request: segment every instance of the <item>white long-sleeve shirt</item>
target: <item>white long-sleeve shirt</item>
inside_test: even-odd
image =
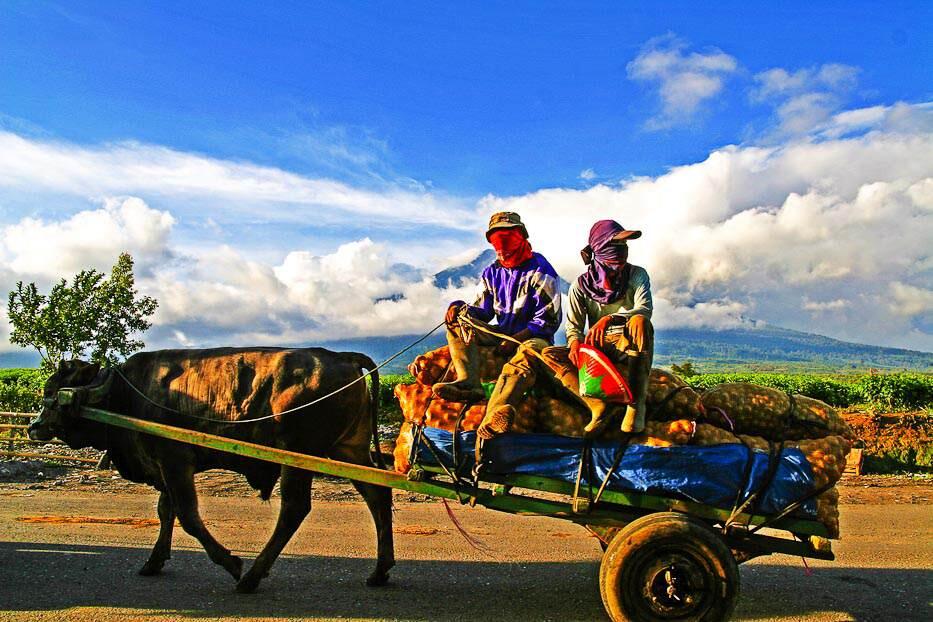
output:
[[[573,340],[583,341],[586,334],[587,324],[591,327],[600,319],[607,315],[615,315],[625,319],[638,314],[651,318],[653,306],[648,273],[644,268],[632,264],[630,277],[624,295],[612,302],[604,305],[589,297],[579,286],[578,279],[574,279],[568,295],[568,311],[566,329],[568,343]],[[609,327],[607,332],[614,333],[623,330],[622,324]]]

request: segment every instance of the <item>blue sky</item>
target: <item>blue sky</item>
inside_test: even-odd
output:
[[[585,168],[610,178],[658,174],[670,165],[701,160],[712,148],[741,141],[766,124],[772,110],[735,90],[706,108],[691,127],[646,133],[644,114],[657,104],[646,85],[627,79],[626,66],[648,39],[674,32],[698,51],[716,47],[741,60],[743,74],[777,67],[806,67],[830,61],[859,67],[862,85],[850,98],[863,105],[928,97],[933,53],[929,32],[933,9],[926,2],[722,3],[700,8],[694,3],[604,3],[512,3],[492,10],[486,3],[243,3],[113,3],[49,3],[15,1],[0,24],[0,110],[62,138],[82,143],[131,139],[366,183],[366,171],[388,179],[411,178],[459,195],[516,194],[550,186],[574,184]],[[345,159],[315,151],[320,142],[339,142],[348,152]]]
[[[671,325],[720,325],[743,317],[870,343],[932,348],[930,237],[927,186],[933,167],[929,154],[933,10],[929,2],[717,3],[508,3],[63,3],[13,1],[0,14],[0,182],[0,286],[21,278],[50,280],[90,264],[105,268],[121,245],[134,252],[146,277],[141,284],[165,299],[157,327],[162,343],[204,344],[227,337],[276,342],[314,337],[313,327],[354,316],[337,331],[348,335],[415,330],[433,317],[402,305],[382,309],[382,326],[362,317],[385,294],[440,307],[454,292],[422,290],[418,275],[386,276],[399,261],[428,272],[468,258],[482,248],[482,223],[493,208],[518,208],[538,229],[531,237],[570,279],[590,220],[607,216],[657,231],[638,259],[650,269]],[[781,246],[749,242],[783,227],[793,248],[792,223],[826,221],[821,238],[792,253],[800,265],[788,265]],[[875,244],[871,226],[897,234],[908,226],[900,247],[879,246],[877,262],[836,248]],[[258,288],[281,304],[254,305],[234,320],[211,318],[213,306],[234,304]],[[365,295],[334,312],[309,297],[331,297],[350,278]],[[53,260],[30,256],[29,236],[54,241]],[[864,335],[869,321],[887,321],[890,335]],[[198,305],[183,305],[193,289],[214,292]],[[706,257],[707,239],[719,240],[722,256]],[[259,333],[245,328],[250,323],[274,327]]]

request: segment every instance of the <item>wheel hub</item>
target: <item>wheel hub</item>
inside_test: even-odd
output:
[[[707,590],[703,579],[704,573],[695,560],[679,555],[671,555],[657,560],[645,568],[643,590],[647,604],[654,614],[660,617],[673,619],[688,615],[703,608]]]

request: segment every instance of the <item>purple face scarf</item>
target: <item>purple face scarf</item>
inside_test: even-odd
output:
[[[601,220],[594,224],[589,235],[589,245],[581,251],[584,262],[588,264],[588,270],[578,278],[578,284],[589,297],[603,305],[613,302],[624,294],[630,272],[627,265],[627,247],[613,242],[613,238],[625,230],[620,224],[613,220]]]

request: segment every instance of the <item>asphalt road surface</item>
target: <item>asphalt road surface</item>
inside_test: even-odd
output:
[[[314,510],[255,595],[236,594],[232,578],[208,560],[198,544],[176,527],[174,554],[161,577],[137,577],[158,529],[144,520],[109,523],[100,520],[154,518],[155,494],[104,494],[78,491],[32,490],[0,492],[0,618],[6,620],[119,619],[247,619],[470,620],[605,620],[596,583],[600,548],[584,529],[553,519],[509,516],[482,509],[452,508],[465,528],[485,544],[486,552],[469,547],[448,518],[442,503],[399,503],[395,515],[397,565],[388,588],[367,588],[362,583],[374,563],[375,536],[369,515],[362,502],[316,502]],[[843,540],[835,544],[837,562],[811,561],[809,576],[799,558],[774,555],[741,566],[741,594],[736,620],[933,620],[933,505],[924,503],[908,505],[845,505],[841,508]],[[254,558],[273,527],[278,503],[238,497],[202,497],[202,513],[215,537],[243,558]]]

